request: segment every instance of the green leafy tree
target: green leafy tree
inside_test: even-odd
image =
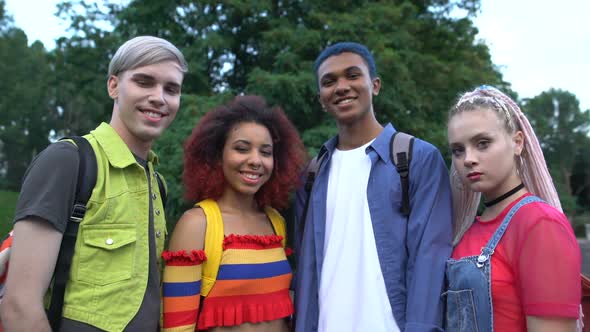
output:
[[[183,151],[184,142],[189,136],[200,118],[208,111],[218,105],[222,104],[231,98],[231,94],[217,94],[217,95],[206,97],[190,95],[182,97],[181,104],[181,108],[178,113],[174,122],[154,144],[154,150],[158,153],[161,163],[157,170],[163,174],[166,180],[168,188],[168,195],[166,212],[169,217],[168,221],[174,223],[182,213],[189,207],[183,197],[184,189],[181,184],[182,183],[183,161],[184,156]]]
[[[214,15],[203,15],[207,10],[209,1],[189,1],[181,0],[169,1],[145,0],[143,1],[133,1],[126,7],[111,6],[110,14],[115,25],[114,33],[124,40],[140,35],[153,35],[167,39],[182,50],[188,63],[190,71],[186,76],[183,83],[183,90],[192,94],[207,95],[212,94],[215,77],[209,74],[221,69],[211,60],[213,56],[209,54],[212,47],[211,40],[206,38],[214,21]]]
[[[23,175],[32,157],[47,145],[49,134],[55,122],[56,110],[52,106],[49,82],[51,71],[43,43],[35,42],[29,48],[27,37],[23,31],[17,28],[11,27],[3,31],[0,36],[0,89],[3,95],[0,99],[0,140],[2,144],[2,168],[5,173],[2,185],[7,189],[16,190],[19,186]]]
[[[588,137],[580,144],[573,170],[571,178],[572,192],[577,198],[577,202],[579,207],[590,215],[590,137]]]
[[[77,29],[91,46],[106,35],[92,23],[91,18],[109,22],[115,27],[112,35],[122,40],[141,34],[151,34],[167,38],[182,49],[189,61],[191,72],[185,79],[185,93],[208,95],[220,92],[261,94],[273,103],[281,105],[303,134],[310,129],[334,126],[329,117],[320,111],[317,101],[317,91],[312,65],[315,58],[324,47],[337,41],[352,40],[366,44],[374,51],[383,83],[382,93],[376,100],[376,110],[380,121],[392,121],[399,129],[408,131],[441,146],[445,146],[445,123],[447,110],[458,93],[484,83],[508,88],[497,69],[492,64],[487,46],[476,40],[477,30],[471,21],[481,5],[479,0],[446,1],[442,0],[420,1],[295,1],[261,0],[207,1],[181,0],[169,1],[146,0],[130,2],[126,7],[108,4],[102,9],[82,2],[65,2],[61,8],[72,20],[72,28]],[[449,14],[458,9],[466,14],[458,18]],[[318,138],[314,143],[306,141],[310,148],[317,148]],[[78,13],[74,8],[83,8],[85,13]],[[335,131],[325,131],[324,139]]]
[[[13,19],[12,18],[6,11],[5,4],[5,0],[0,0],[0,33],[4,33],[7,29],[11,27],[13,23]]]
[[[569,92],[557,89],[550,89],[533,98],[525,101],[525,108],[542,146],[547,163],[551,171],[565,209],[569,217],[573,218],[576,207],[576,195],[583,191],[584,187],[576,187],[572,180],[576,163],[581,162],[588,159],[582,152],[589,143],[588,133],[590,129],[590,112],[581,110],[576,96]]]
[[[331,1],[289,3],[282,7],[275,8],[278,15],[258,15],[266,18],[268,28],[261,31],[261,41],[250,41],[246,49],[259,49],[246,56],[250,58],[259,58],[254,69],[250,71],[245,88],[233,87],[241,91],[259,93],[284,106],[291,118],[307,139],[306,131],[317,127],[325,128],[327,123],[332,123],[328,116],[322,113],[317,102],[317,90],[313,68],[313,61],[324,47],[335,42],[349,40],[365,43],[373,52],[377,60],[378,73],[382,79],[382,91],[375,101],[377,116],[383,122],[392,121],[396,127],[431,141],[440,146],[445,146],[446,131],[445,126],[447,110],[459,92],[480,84],[485,83],[507,87],[492,64],[487,46],[478,42],[475,37],[477,32],[470,17],[455,19],[446,14],[456,5],[450,2],[380,1]],[[311,147],[317,146],[306,140],[306,144]],[[249,40],[253,39],[256,34],[249,34]],[[248,17],[257,16],[249,13]]]
[[[98,123],[110,120],[112,108],[112,101],[107,94],[106,85],[109,60],[114,54],[121,41],[119,37],[100,27],[107,26],[112,22],[109,14],[103,12],[104,8],[100,7],[95,3],[88,4],[83,1],[66,1],[57,6],[56,15],[65,21],[70,22],[70,31],[73,35],[68,38],[62,37],[57,40],[56,47],[50,54],[55,73],[53,82],[55,102],[60,111],[60,116],[56,131],[58,137],[73,134],[83,134],[94,128]]]
[[[319,108],[313,62],[322,49],[335,42],[349,40],[366,44],[374,53],[383,85],[381,93],[375,100],[375,108],[380,122],[391,122],[398,128],[430,141],[439,146],[446,146],[446,113],[459,93],[485,83],[509,90],[509,86],[493,64],[487,46],[478,40],[473,18],[480,6],[480,0],[394,0],[384,1],[237,0],[217,1],[176,0],[170,1],[144,0],[130,2],[126,7],[107,3],[101,7],[78,1],[67,1],[59,7],[62,17],[70,19],[76,37],[61,42],[56,58],[57,67],[71,70],[63,75],[74,76],[61,91],[60,103],[70,120],[64,122],[63,129],[83,120],[93,123],[108,111],[100,105],[104,100],[104,76],[95,79],[91,76],[106,73],[96,64],[105,62],[120,42],[137,35],[150,34],[168,39],[182,50],[189,62],[190,72],[183,83],[183,109],[203,110],[201,103],[220,101],[214,96],[250,93],[262,95],[272,104],[281,105],[300,132],[310,152],[315,153],[322,142],[336,133],[334,121]],[[163,169],[179,175],[181,167],[179,146],[168,149],[169,138],[178,143],[188,133],[185,121],[179,120],[155,147],[161,150]],[[100,29],[98,22],[109,22],[114,28],[110,33]],[[176,178],[167,180],[173,189],[177,184]],[[463,17],[452,16],[458,9],[464,13]],[[92,118],[88,117],[84,106],[88,105]],[[202,113],[192,112],[196,118]]]

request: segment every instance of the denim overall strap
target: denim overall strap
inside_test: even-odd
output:
[[[503,236],[506,230],[509,225],[512,218],[521,207],[527,204],[534,202],[540,202],[544,201],[540,198],[535,196],[528,196],[523,199],[510,209],[508,213],[501,224],[492,236],[488,242],[485,247],[483,247],[480,254],[477,258],[477,265],[479,268],[483,267],[484,263],[489,260],[490,256],[494,253],[495,248]]]

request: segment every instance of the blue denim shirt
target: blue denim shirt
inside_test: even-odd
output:
[[[390,140],[396,129],[389,123],[382,132],[366,150],[372,162],[367,189],[367,196],[381,270],[384,277],[387,294],[395,320],[402,331],[442,331],[442,304],[440,296],[444,287],[445,264],[451,253],[452,222],[451,197],[447,167],[439,151],[432,145],[419,139],[414,140],[410,170],[410,200],[411,213],[408,219],[400,213],[402,199],[400,178],[390,158]],[[331,156],[337,144],[336,136],[323,145],[326,156],[316,178],[311,194],[305,226],[300,223],[307,195],[303,187],[297,193],[295,211],[296,221],[294,238],[297,267],[295,284],[296,332],[315,332],[318,328],[319,313],[318,290],[324,256],[324,245],[327,187]]]

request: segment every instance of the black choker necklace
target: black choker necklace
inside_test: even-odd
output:
[[[485,207],[490,207],[509,197],[521,189],[524,188],[524,184],[522,183],[520,184],[504,194],[490,201],[486,202],[483,203]]]

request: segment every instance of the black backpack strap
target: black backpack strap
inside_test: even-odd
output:
[[[391,154],[391,159],[397,170],[400,176],[402,191],[402,204],[401,211],[404,216],[409,216],[410,212],[409,191],[409,168],[412,155],[412,149],[414,140],[414,136],[401,132],[396,132],[392,137],[390,142]]]
[[[96,157],[91,145],[85,138],[77,136],[73,136],[65,139],[70,139],[74,141],[77,146],[79,155],[79,164],[77,185],[74,205],[64,233],[54,273],[54,279],[51,298],[51,302],[48,311],[48,319],[53,331],[59,331],[62,317],[65,290],[68,279],[75,248],[79,225],[83,218],[86,212],[86,206],[89,199],[96,184],[97,172],[97,164]]]
[[[166,208],[167,202],[167,197],[166,186],[164,185],[164,181],[162,180],[161,175],[157,172],[155,172],[155,175],[158,185],[161,198],[164,209]]]

